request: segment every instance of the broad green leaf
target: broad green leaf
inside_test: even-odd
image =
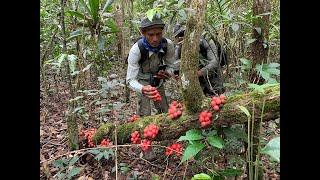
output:
[[[70,171],[67,176],[70,178],[78,174],[79,174],[82,169],[83,168],[77,167],[73,167]]]
[[[70,10],[65,13],[68,14],[72,16],[75,16],[82,19],[86,19],[85,18],[84,14],[81,13],[77,11]]]
[[[208,175],[204,173],[199,173],[201,174],[197,174],[193,176],[191,180],[211,180],[212,178]]]
[[[92,63],[89,64],[81,71],[84,72],[86,71],[89,70],[92,65]]]
[[[198,154],[205,146],[205,145],[201,143],[195,142],[194,144],[188,145],[188,147],[186,149],[183,154],[182,161],[180,162],[183,162],[190,159],[191,158]]]
[[[271,74],[278,75],[280,74],[280,70],[278,69],[272,68],[270,68],[266,70],[267,72]]]
[[[114,1],[115,0],[108,0],[105,5],[102,11],[103,12],[105,12],[107,8],[109,8]]]
[[[267,144],[261,151],[261,153],[269,155],[271,158],[271,160],[276,160],[274,161],[280,162],[280,137],[276,137],[272,139],[267,143]]]
[[[91,15],[92,18],[92,14],[91,11],[88,7],[86,3],[85,4],[84,0],[79,0],[82,5],[83,5],[87,12],[88,13]]]
[[[97,149],[93,149],[87,152],[91,153],[95,155],[100,153],[101,151]]]
[[[112,30],[110,32],[114,33],[119,31],[119,27],[118,29],[117,25],[113,19],[108,19],[105,25]]]
[[[70,41],[70,40],[75,38],[76,37],[81,36],[83,32],[83,30],[79,29],[77,30],[76,30],[70,33],[70,35],[66,40],[66,41]]]
[[[273,78],[269,78],[268,81],[268,83],[273,83],[271,84],[277,83],[277,80]]]
[[[245,58],[240,58],[241,63],[247,66],[251,67],[252,65],[252,64],[251,60],[249,60]]]
[[[75,108],[73,112],[71,113],[76,113],[82,109],[84,109],[84,106],[79,107]]]
[[[242,174],[242,170],[238,169],[234,169],[228,168],[230,169],[226,169],[218,171],[220,175],[221,174],[222,176],[231,177],[240,176]]]
[[[240,27],[239,24],[235,23],[232,23],[231,27],[234,32],[237,32],[238,31]]]
[[[92,17],[95,22],[98,22],[99,6],[99,2],[101,1],[97,0],[89,0],[89,5],[91,12]]]
[[[120,167],[120,169],[121,173],[125,174],[131,169],[129,167],[123,166],[124,167]]]
[[[69,55],[68,54],[67,58],[69,62],[70,70],[72,74],[76,69],[76,64],[77,56],[73,54]]]
[[[251,115],[247,109],[246,107],[239,105],[237,105],[240,109],[242,111],[246,114],[247,117],[251,117]]]
[[[53,163],[53,164],[56,168],[60,168],[59,169],[64,167],[64,163],[63,160],[59,159],[57,161],[56,159]]]
[[[256,41],[256,39],[248,39],[247,43],[248,45]]]
[[[57,61],[58,69],[58,73],[64,60],[66,59],[67,55],[68,54],[60,54],[58,58],[58,63]]]
[[[147,18],[148,18],[151,22],[156,13],[156,10],[154,9],[149,9],[146,13]]]
[[[99,51],[103,51],[105,46],[105,39],[103,35],[99,34],[98,39],[98,47]]]
[[[180,9],[178,12],[180,16],[181,17],[183,18],[181,19],[186,19],[187,16],[184,10],[185,9]]]
[[[271,68],[276,68],[280,66],[280,64],[278,63],[272,63],[268,64],[268,67]]]
[[[57,179],[64,179],[66,175],[65,173],[59,172],[55,175],[59,178]]]
[[[224,141],[222,140],[223,139],[217,136],[210,136],[208,137],[207,138],[207,139],[210,145],[217,148],[222,149],[224,146]]]
[[[265,71],[260,71],[260,75],[266,80],[268,80],[270,77],[270,73],[269,73]]]
[[[248,83],[249,88],[255,89],[253,90],[256,91],[260,93],[263,93],[264,95],[265,90],[264,92],[263,86],[258,86],[260,85],[250,83],[249,85]]]
[[[79,157],[76,155],[70,160],[68,165],[71,166],[73,165],[78,161]]]
[[[106,150],[103,152],[104,158],[108,160],[110,156],[114,156],[114,154],[112,150],[110,149],[111,150]]]
[[[179,0],[178,3],[177,7],[178,5],[178,9],[179,8],[183,5],[184,1],[185,0]]]
[[[179,141],[188,140],[190,141],[203,139],[204,138],[201,134],[201,131],[194,129],[192,129],[186,132],[186,136],[182,136],[177,140]]]
[[[261,28],[259,27],[255,27],[257,28],[254,28],[259,35],[261,35]]]
[[[104,153],[102,152],[98,154],[95,158],[96,160],[100,161],[100,160],[104,155]]]

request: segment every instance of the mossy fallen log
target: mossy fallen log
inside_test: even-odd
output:
[[[254,115],[256,120],[260,122],[263,103],[265,99],[265,104],[263,116],[264,121],[272,120],[280,117],[280,85],[265,88],[265,94],[260,94],[254,91],[251,92],[238,94],[227,97],[227,102],[223,107],[219,113],[213,113],[213,116],[218,115],[217,119],[213,121],[212,125],[215,126],[239,124],[246,123],[248,118],[239,108],[237,105],[245,106],[252,115],[253,109],[253,103],[254,105]],[[136,130],[143,134],[143,129],[148,125],[152,123],[157,125],[160,129],[159,133],[154,141],[158,141],[178,138],[191,128],[201,128],[197,118],[200,112],[192,115],[183,113],[181,117],[175,120],[171,120],[166,113],[150,116],[139,118],[138,121],[117,125],[117,138],[118,144],[122,144],[130,142],[130,134]],[[100,126],[93,138],[95,142],[100,142],[102,138],[107,137],[110,139],[114,139],[115,135],[115,124],[111,123],[105,123]],[[210,106],[210,98],[205,98],[202,104],[201,110],[209,110],[213,112],[212,108]]]

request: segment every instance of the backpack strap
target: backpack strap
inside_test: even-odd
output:
[[[144,47],[142,42],[142,38],[141,37],[138,41],[138,45],[141,55],[141,57],[139,61],[138,60],[139,65],[141,65],[147,60],[148,56],[148,52]]]

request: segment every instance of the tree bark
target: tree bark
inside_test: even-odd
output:
[[[242,124],[247,123],[247,116],[236,106],[239,105],[246,106],[249,111],[253,111],[251,104],[254,102],[255,106],[255,113],[256,121],[260,121],[260,116],[262,105],[262,99],[266,98],[263,119],[265,121],[278,118],[280,113],[280,87],[277,85],[266,89],[265,95],[261,95],[255,92],[253,92],[238,94],[228,97],[227,102],[219,113],[212,113],[220,115],[218,119],[213,121],[213,125],[216,126],[238,124]],[[130,143],[130,134],[136,130],[143,134],[143,128],[152,123],[156,124],[161,129],[155,140],[158,141],[170,139],[176,139],[192,128],[200,128],[200,125],[198,121],[198,117],[199,113],[191,115],[184,113],[182,115],[179,119],[173,120],[169,119],[168,114],[166,113],[139,118],[139,120],[131,123],[125,123],[117,126],[117,139],[118,144]],[[114,129],[115,127],[113,123],[105,123],[99,127],[94,137],[94,141],[99,143],[104,137],[108,137],[110,139],[114,139]],[[213,112],[210,106],[211,98],[205,98],[202,102],[201,110],[209,110]]]
[[[265,14],[271,12],[271,5],[269,0],[254,0],[253,3],[253,15],[255,16],[259,15],[263,17],[257,17],[257,18],[253,20],[253,26],[254,28],[252,34],[253,39],[257,39],[252,43],[251,48],[251,53],[253,64],[252,62],[253,67],[255,67],[257,63],[258,64],[266,63],[267,61],[269,47],[267,41],[268,43],[269,35],[269,23],[270,25],[269,18],[270,14]],[[256,70],[252,69],[250,79],[252,83],[258,82],[263,83],[263,82],[262,78],[258,77]]]
[[[198,67],[199,59],[198,55],[199,53],[199,44],[200,38],[203,28],[205,17],[205,13],[207,2],[206,0],[195,0],[190,2],[189,8],[194,9],[188,13],[188,18],[186,24],[186,29],[182,48],[181,57],[181,65],[180,70],[181,74],[180,79],[181,77],[182,91],[182,95],[187,112],[191,114],[198,112],[201,106],[202,101],[204,97],[199,81],[197,73]]]

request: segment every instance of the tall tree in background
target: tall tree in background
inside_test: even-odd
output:
[[[257,64],[267,63],[268,52],[269,48],[268,44],[269,34],[270,17],[271,7],[269,0],[254,0],[253,3],[253,15],[257,17],[253,19],[253,31],[252,35],[255,40],[252,44],[251,54],[253,62],[252,67],[256,67],[256,63]],[[261,82],[262,78],[259,78],[258,74],[257,74],[256,70],[252,69],[251,73],[251,77],[250,80],[254,83]]]

